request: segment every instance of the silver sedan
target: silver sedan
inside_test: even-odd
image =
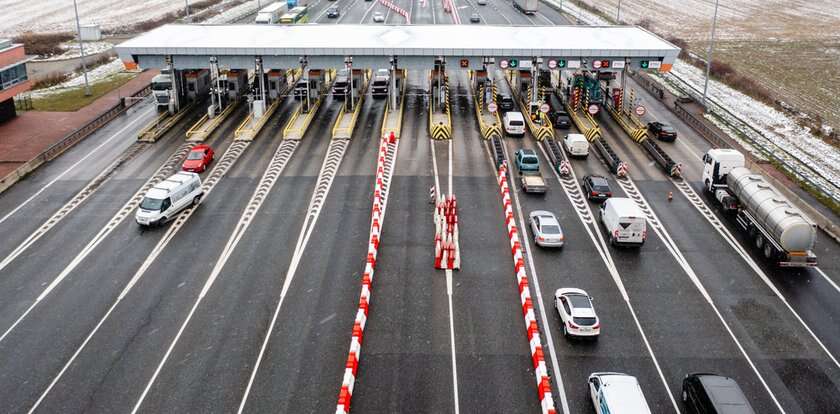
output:
[[[550,212],[541,210],[536,210],[529,213],[529,224],[534,237],[534,243],[539,246],[544,247],[562,247],[564,244],[564,235],[558,220],[554,214]]]

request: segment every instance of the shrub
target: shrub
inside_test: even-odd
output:
[[[46,57],[64,53],[64,49],[59,46],[63,43],[71,40],[75,37],[70,33],[65,32],[53,33],[36,33],[30,31],[22,33],[11,40],[15,43],[19,43],[23,44],[27,54],[36,55]]]

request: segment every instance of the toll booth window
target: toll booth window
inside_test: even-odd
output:
[[[229,83],[228,88],[228,89],[232,91],[236,89],[236,84],[234,83]]]
[[[269,89],[272,90],[276,90],[277,88],[276,82],[272,82],[274,81],[270,82],[269,83]]]
[[[195,87],[194,83],[188,83],[188,91],[193,92],[195,91]]]

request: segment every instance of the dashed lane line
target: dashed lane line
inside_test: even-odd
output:
[[[615,180],[624,191],[626,195],[636,203],[645,215],[648,222],[663,242],[666,247],[709,305],[755,374],[781,413],[786,412],[751,358],[731,328],[695,272],[683,255],[678,246],[664,227],[630,176],[628,175]]]
[[[453,302],[452,269],[446,269],[446,281],[448,301],[449,311],[450,333],[451,357],[452,363],[454,410],[455,414],[459,414],[459,402],[458,383],[457,372],[456,355],[455,336],[454,323]]]
[[[17,207],[5,215],[0,220],[0,224],[1,224],[24,207],[58,181],[88,159],[113,140],[130,128],[137,122],[143,119],[147,114],[152,112],[151,107],[150,109],[137,116],[137,118],[132,121],[103,142],[94,148],[87,154],[40,188],[39,190],[17,206]]]
[[[165,249],[177,232],[184,224],[194,211],[195,205],[184,210],[176,219],[175,223],[167,229],[167,231],[126,285],[108,310],[57,374],[30,409],[29,414],[34,413],[53,388],[72,365],[91,340],[121,302],[144,275],[151,265]],[[281,145],[259,184],[251,201],[243,214],[243,218],[247,216],[250,219],[259,207],[254,208],[254,202],[258,199],[260,205],[274,183],[267,185],[266,180],[271,179],[276,180],[285,164],[297,145],[297,141],[285,141]],[[208,180],[204,185],[205,197],[211,192],[215,185],[239,157],[250,142],[246,141],[235,141],[224,154],[211,172],[211,177],[217,177],[213,180]],[[292,142],[291,148],[285,143]],[[217,169],[225,170],[217,174]]]
[[[770,279],[768,275],[763,271],[744,248],[740,244],[734,236],[703,201],[700,197],[687,182],[669,177],[671,181],[693,206],[713,227],[730,246],[736,252],[759,277],[762,281],[786,307],[789,311],[816,342],[825,353],[832,361],[836,367],[840,368],[840,364],[837,359],[811,328],[800,316],[793,308],[787,299]],[[817,272],[821,274],[836,290],[840,291],[840,289],[821,269],[817,268]]]
[[[559,363],[557,357],[557,353],[554,347],[553,338],[542,298],[538,275],[534,266],[534,261],[527,240],[529,239],[527,227],[523,218],[521,205],[519,201],[518,192],[515,187],[509,192],[512,196],[519,220],[520,224],[518,227],[526,239],[524,244],[520,239],[520,245],[524,245],[527,257],[527,262],[531,272],[531,278],[533,281],[533,287],[536,291],[537,301],[549,351],[549,355],[552,363],[552,370],[556,379],[558,388],[558,392],[561,402],[561,406],[564,414],[569,414],[569,406],[562,375],[559,368]],[[493,160],[485,141],[483,144],[492,168],[493,164]],[[511,159],[506,145],[503,143],[502,147],[506,159]]]
[[[54,227],[80,205],[92,196],[105,182],[109,180],[120,167],[148,147],[148,143],[135,142],[127,149],[113,162],[109,165],[98,175],[92,180],[68,202],[48,219],[0,262],[0,271],[1,271]]]
[[[573,169],[570,168],[568,177],[563,177],[552,167],[553,174],[562,185],[567,198],[573,206],[589,237],[602,259],[625,303],[632,317],[643,342],[676,413],[681,412],[672,392],[656,355],[636,313],[619,272],[613,260],[609,250],[588,203],[578,183],[577,177]],[[550,159],[543,145],[538,145],[545,159]],[[568,161],[563,153],[564,160]]]
[[[132,414],[136,413],[142,405],[147,395],[190,322],[198,307],[217,279],[235,248],[243,236],[274,185],[298,146],[298,140],[284,140],[276,151],[239,220],[215,264],[193,305],[160,361],[157,367],[134,406],[132,410]],[[234,144],[241,142],[237,140]]]
[[[140,189],[136,192],[98,233],[88,243],[82,250],[39,295],[33,302],[0,337],[0,343],[15,329],[42,300],[46,297],[125,219],[135,210],[142,200],[146,192],[155,185],[174,173],[195,144],[191,143],[185,143],[180,146]]]
[[[290,285],[293,280],[302,257],[328,194],[350,141],[343,139],[334,139],[330,143],[326,156],[322,165],[303,225],[288,269],[286,274],[279,298],[258,355],[239,405],[237,413],[241,414],[244,410],[257,374],[259,370]]]

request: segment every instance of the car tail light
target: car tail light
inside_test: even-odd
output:
[[[613,235],[614,238],[618,238],[619,236],[619,232],[618,230],[614,230]]]
[[[606,195],[608,197],[612,197],[612,193],[611,192],[607,192]]]
[[[575,324],[570,321],[568,321],[567,324],[568,328],[572,329],[576,329],[580,327],[579,326]]]
[[[595,191],[591,191],[591,196],[596,197],[594,196],[598,196],[598,193]]]
[[[543,241],[545,240],[543,236],[538,236],[538,241]]]
[[[647,231],[645,230],[643,230],[642,235],[643,240],[646,240]]]
[[[597,323],[596,321],[596,324],[591,327],[594,329],[599,329],[601,325],[599,320]]]

